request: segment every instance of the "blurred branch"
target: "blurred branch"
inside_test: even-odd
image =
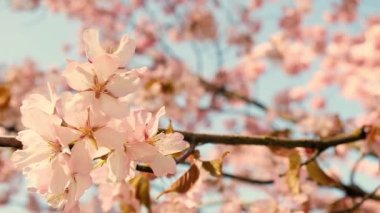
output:
[[[376,196],[376,192],[380,189],[380,186],[376,187],[374,191],[371,193],[367,194],[363,197],[361,201],[352,206],[351,208],[342,210],[335,212],[333,213],[338,213],[353,212],[361,207],[366,200],[371,199],[379,200],[379,198],[380,197]]]
[[[207,90],[219,95],[225,96],[227,98],[235,98],[243,101],[247,103],[255,106],[261,110],[265,112],[269,111],[268,110],[268,109],[264,104],[259,101],[252,99],[232,91],[228,90],[223,86],[218,86],[207,81],[201,78],[199,78],[200,82],[205,88]]]
[[[191,143],[188,149],[177,159],[176,158],[176,162],[177,164],[182,162],[186,160],[186,158],[190,156],[194,151],[196,147],[197,143],[193,142],[194,143]]]
[[[327,149],[318,149],[312,156],[305,161],[301,163],[301,166],[306,165],[313,161],[317,159],[317,158],[322,152],[326,150]]]
[[[356,171],[361,161],[365,158],[365,154],[361,154],[360,158],[357,160],[353,166],[352,170],[350,174],[350,184],[354,184]]]
[[[376,195],[376,193],[380,187],[379,185],[373,192],[369,193],[366,192],[362,189],[355,185],[344,185],[342,184],[339,188],[345,191],[346,195],[352,197],[363,197],[363,200],[370,199],[378,201],[380,201],[380,196],[378,195]]]

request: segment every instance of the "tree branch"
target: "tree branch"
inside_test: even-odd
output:
[[[23,147],[22,143],[14,137],[6,137],[2,136],[1,138],[0,136],[0,147],[9,147],[18,149],[22,149]]]
[[[268,110],[268,109],[264,104],[257,100],[251,99],[247,97],[237,93],[236,92],[227,90],[226,88],[222,86],[218,86],[207,81],[201,78],[199,78],[200,82],[205,88],[207,90],[215,93],[216,94],[222,95],[226,97],[227,98],[236,98],[245,102],[253,105],[265,112],[269,111]]]
[[[302,147],[303,148],[311,148],[321,150],[342,144],[346,144],[355,142],[359,140],[365,139],[367,135],[367,127],[362,127],[348,134],[343,134],[328,138],[320,139],[294,139],[282,138],[270,136],[253,136],[231,135],[208,134],[204,133],[198,133],[183,131],[175,131],[184,135],[185,140],[190,141],[190,143],[205,144],[207,143],[212,144],[237,145],[254,145],[273,146],[287,148],[291,149],[292,148]],[[14,137],[0,137],[0,147],[11,147],[19,149],[22,149],[22,143]]]
[[[336,213],[340,213],[353,212],[358,209],[359,209],[362,204],[363,206],[363,203],[367,200],[373,198],[371,199],[376,198],[376,193],[380,188],[380,186],[379,186],[375,188],[375,190],[371,193],[366,194],[361,200],[361,201],[353,205],[351,208],[345,209],[339,211],[333,212]]]
[[[294,139],[282,138],[270,136],[253,136],[231,135],[208,134],[204,133],[196,133],[184,131],[176,131],[184,135],[185,140],[203,144],[209,143],[210,144],[238,145],[254,145],[273,146],[287,148],[291,149],[292,148],[302,147],[303,148],[311,148],[321,150],[342,144],[346,144],[355,142],[359,140],[365,139],[367,135],[367,127],[362,127],[348,134],[341,134],[333,137],[321,139]]]

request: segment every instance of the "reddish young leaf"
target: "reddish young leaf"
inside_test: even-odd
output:
[[[162,192],[158,195],[157,199],[163,195],[169,193],[173,192],[184,193],[188,192],[195,183],[199,178],[200,172],[198,168],[195,164],[192,164],[189,170],[185,173],[175,182],[166,190]]]

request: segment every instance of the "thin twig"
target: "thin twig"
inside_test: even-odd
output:
[[[177,165],[179,163],[181,163],[194,152],[195,148],[197,144],[198,143],[191,143],[188,149],[177,159],[176,160]]]
[[[306,165],[313,161],[317,159],[317,158],[322,152],[326,150],[327,149],[320,149],[316,151],[313,156],[309,158],[305,161],[301,163],[301,166]]]
[[[361,207],[366,200],[373,198],[376,194],[376,193],[380,188],[380,186],[379,186],[375,188],[375,190],[370,193],[366,194],[361,200],[361,201],[355,204],[350,208],[337,211],[334,211],[334,213],[342,213],[353,212]]]
[[[257,100],[252,99],[233,91],[228,90],[223,86],[218,86],[207,81],[201,78],[199,78],[200,83],[205,87],[205,89],[213,92],[216,94],[222,95],[226,97],[227,98],[236,98],[245,102],[249,104],[251,104],[255,106],[261,110],[267,113],[268,109],[264,104]]]
[[[233,179],[239,181],[251,184],[273,184],[274,182],[274,180],[261,180],[253,179],[241,176],[238,176],[233,174],[222,172],[222,176],[224,177]]]
[[[353,184],[354,184],[354,182],[356,171],[361,161],[365,158],[365,154],[362,154],[358,160],[357,160],[353,166],[352,170],[350,174],[350,183]]]

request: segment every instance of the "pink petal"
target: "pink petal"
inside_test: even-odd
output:
[[[156,158],[156,155],[159,155],[156,148],[153,146],[149,144],[142,142],[136,142],[138,143],[129,144],[127,147],[127,152],[130,157],[131,155],[131,159],[135,161],[147,163],[151,161]]]
[[[91,64],[87,63],[81,64],[74,62],[73,62],[69,64],[67,69],[62,74],[66,80],[68,85],[73,89],[79,91],[83,91],[92,88],[94,84],[93,81],[94,76],[91,71]]]
[[[26,127],[33,130],[39,134],[45,139],[51,141],[55,141],[56,137],[55,133],[56,132],[52,131],[53,126],[60,125],[62,121],[61,119],[56,116],[47,114],[44,112],[37,109],[22,109],[22,114],[21,121],[22,119],[22,124]],[[38,125],[36,125],[37,120],[38,121]]]
[[[110,149],[121,150],[123,149],[123,143],[125,140],[125,139],[124,135],[109,127],[104,127],[94,132],[94,136],[98,144],[98,146],[102,146],[106,147]]]
[[[65,189],[68,185],[70,178],[70,176],[66,173],[64,168],[62,168],[66,165],[62,165],[61,161],[57,158],[55,159],[54,159],[51,165],[52,171],[53,169],[51,181],[50,185],[49,190],[52,194],[59,194],[63,193]]]
[[[121,97],[126,95],[136,90],[139,85],[140,81],[140,78],[134,73],[119,73],[115,75],[114,75],[107,86],[106,85],[107,90],[111,92],[111,94],[117,97]]]
[[[85,47],[87,57],[91,60],[96,57],[98,56],[106,53],[100,43],[99,38],[99,31],[95,29],[88,29],[83,32],[83,40]]]
[[[92,169],[92,161],[83,141],[79,141],[81,142],[77,142],[71,150],[70,162],[70,166],[73,173],[76,174],[81,174],[85,175],[85,174],[89,175],[89,174]]]
[[[165,107],[163,107],[165,106],[161,107],[155,115],[154,118],[151,119],[147,127],[148,128],[149,136],[152,137],[157,133],[158,129],[159,121],[160,117],[162,117],[165,113]]]
[[[92,183],[91,178],[89,175],[76,175],[75,178],[76,187],[75,200],[78,201],[84,193],[90,186],[91,188]]]
[[[17,138],[19,140],[26,145],[22,150],[17,150],[12,154],[11,159],[14,164],[16,168],[22,169],[33,164],[37,164],[43,161],[47,161],[52,156],[52,152],[47,142],[42,138],[38,134],[31,130],[24,130],[19,132]]]
[[[116,58],[109,55],[100,55],[93,59],[93,61],[94,71],[99,81],[99,83],[103,83],[107,81],[113,74],[115,74],[120,65],[119,59]]]
[[[66,196],[67,201],[64,208],[64,212],[67,213],[65,212],[69,213],[74,212],[74,209],[77,208],[78,208],[78,200],[74,199],[76,198],[77,185],[75,183],[71,183],[68,187],[68,194]]]
[[[65,100],[64,104],[64,108],[62,111],[64,121],[71,126],[79,128],[80,127],[85,127],[88,119],[88,106],[86,106],[86,95],[87,93],[82,94],[81,92],[80,94],[76,94],[68,97]]]
[[[36,93],[29,95],[22,103],[21,110],[24,111],[28,109],[37,109],[42,111],[50,115],[54,113],[55,105],[55,101],[48,100],[44,95]]]
[[[78,131],[74,130],[70,128],[59,126],[55,126],[54,129],[56,134],[58,138],[60,143],[61,143],[62,147],[68,146],[69,144],[78,139],[81,135],[82,134]]]
[[[169,156],[159,155],[161,154],[155,156],[157,157],[149,164],[151,167],[153,171],[156,176],[164,176],[170,174],[175,174],[176,172],[176,164],[173,158]]]
[[[121,102],[114,98],[106,94],[104,94],[97,100],[99,101],[98,104],[99,104],[101,109],[108,115],[114,118],[120,118],[124,117],[128,114],[129,110],[129,103],[125,102]]]
[[[116,51],[113,54],[117,55],[120,59],[123,65],[127,64],[130,59],[134,53],[135,51],[136,45],[134,40],[133,39],[129,39],[129,37],[125,35],[126,36],[123,36]]]
[[[126,178],[129,172],[129,169],[130,159],[123,150],[114,150],[109,156],[107,160],[107,164],[109,168],[109,178],[113,181],[121,181]]]
[[[183,141],[183,135],[179,133],[174,133],[172,134],[163,134],[163,137],[158,140],[155,145],[158,149],[159,152],[164,155],[168,155],[180,152],[184,150],[189,147],[189,144],[187,142]]]

